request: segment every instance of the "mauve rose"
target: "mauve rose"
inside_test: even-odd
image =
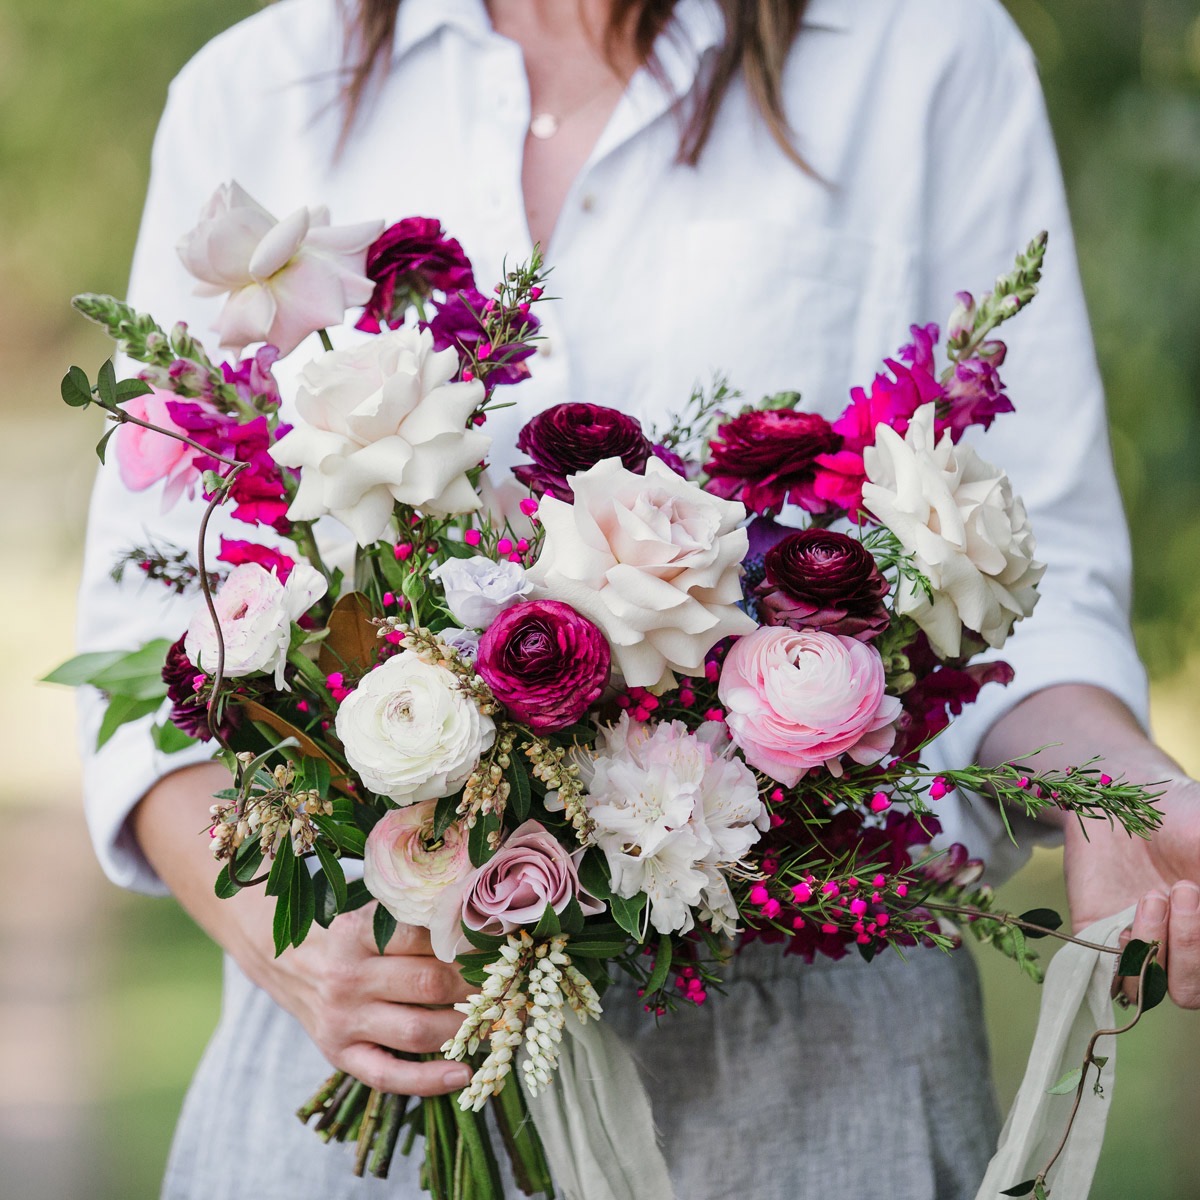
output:
[[[612,408],[581,402],[568,402],[553,406],[528,421],[518,434],[517,447],[535,461],[514,467],[512,473],[536,495],[548,494],[569,503],[573,493],[566,476],[587,470],[605,458],[618,458],[627,470],[641,474],[654,450],[636,419]],[[664,458],[674,471],[677,466]]]
[[[539,733],[559,730],[577,722],[602,692],[609,678],[611,655],[610,646],[599,628],[569,605],[555,600],[537,600],[517,604],[500,612],[481,638],[474,667],[514,718]]]
[[[576,860],[539,822],[530,819],[515,829],[491,859],[463,881],[454,892],[444,892],[436,905],[431,926],[431,939],[437,957],[450,962],[466,944],[458,922],[485,934],[503,936],[523,926],[534,927],[541,918],[547,906],[560,915],[575,898],[585,916],[602,914],[605,905],[581,887]]]
[[[475,283],[471,264],[457,240],[447,237],[437,218],[411,217],[392,225],[381,234],[367,251],[366,273],[376,286],[355,328],[377,334],[384,325],[395,328],[403,324],[406,310],[415,296],[425,300],[435,289],[447,293],[463,289],[474,289]]]
[[[858,540],[834,531],[813,528],[791,534],[769,550],[764,559],[765,578],[757,589],[759,618],[763,625],[816,628],[866,641],[878,636],[888,626],[889,618],[882,601],[889,589],[872,556]]]
[[[825,419],[817,414],[786,409],[751,411],[722,423],[709,443],[709,457],[704,468],[710,479],[706,489],[722,498],[740,500],[749,511],[762,514],[778,512],[786,502],[796,503],[809,511],[823,511],[827,503],[812,490],[816,456],[839,450],[842,440]]]

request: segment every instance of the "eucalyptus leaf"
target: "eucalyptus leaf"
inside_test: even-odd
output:
[[[1082,1067],[1076,1067],[1069,1071],[1046,1092],[1050,1095],[1064,1095],[1073,1094],[1078,1088],[1082,1075]]]
[[[1000,1193],[1001,1196],[1010,1197],[1023,1197],[1031,1194],[1036,1186],[1036,1179],[1030,1179]]]

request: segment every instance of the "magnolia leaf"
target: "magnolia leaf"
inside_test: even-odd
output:
[[[1074,1093],[1078,1088],[1082,1075],[1082,1067],[1076,1067],[1069,1071],[1047,1091],[1049,1095],[1066,1095]]]
[[[362,592],[351,591],[344,594],[335,603],[328,622],[329,633],[322,643],[318,657],[318,666],[326,675],[347,669],[365,673],[374,664],[378,648],[377,627],[369,623],[374,614],[366,597]]]
[[[355,793],[348,787],[349,781],[343,768],[334,760],[303,731],[254,699],[234,694],[230,699],[241,706],[246,715],[254,722],[285,738],[294,738],[300,751],[304,756],[324,760],[331,768],[331,786],[354,799]]]

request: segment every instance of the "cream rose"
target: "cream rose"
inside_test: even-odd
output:
[[[911,616],[926,633],[935,651],[945,658],[959,655],[963,627],[980,634],[991,647],[1002,646],[1016,621],[1030,615],[1037,600],[1036,586],[1046,567],[1034,558],[1036,546],[1021,499],[1014,496],[1006,473],[982,460],[968,445],[955,445],[947,432],[938,441],[934,434],[934,404],[918,408],[903,439],[890,427],[878,427],[876,445],[863,451],[867,482],[862,489],[865,507],[893,532],[933,587],[932,599],[903,577],[896,595],[896,611]]]
[[[231,679],[255,673],[274,673],[276,688],[282,688],[293,623],[327,591],[326,579],[309,564],[301,561],[295,565],[284,584],[274,574],[256,562],[236,565],[213,599],[225,647],[224,674]],[[189,660],[205,672],[215,672],[218,660],[218,639],[206,604],[199,605],[185,635],[185,651]]]
[[[383,230],[382,220],[332,228],[327,208],[301,208],[279,222],[233,181],[218,188],[201,211],[199,222],[176,246],[185,268],[201,282],[196,294],[214,296],[229,293],[215,326],[222,348],[238,356],[247,344],[258,342],[274,344],[284,356],[315,330],[342,323],[346,308],[367,303],[375,286],[364,273],[367,249]]]
[[[403,651],[370,672],[339,707],[334,727],[343,744],[348,762],[370,790],[403,806],[450,795],[463,785],[495,738],[495,724],[459,689],[455,675],[444,667],[426,662],[412,651]]]
[[[611,644],[616,664],[628,685],[661,689],[670,686],[676,674],[701,675],[707,651],[722,638],[752,631],[756,623],[736,606],[741,599],[740,565],[748,546],[743,505],[711,496],[655,458],[648,461],[644,477],[628,470],[612,457],[568,479],[575,497],[572,504],[544,495],[537,510],[547,535],[538,561],[530,572],[537,597],[561,600],[599,626]]]
[[[270,449],[276,463],[301,469],[300,487],[287,513],[292,520],[310,520],[330,512],[349,528],[361,546],[383,537],[396,502],[444,515],[475,510],[481,503],[464,472],[479,463],[490,447],[491,438],[466,426],[472,412],[484,396],[483,385],[477,381],[451,382],[460,365],[456,350],[434,351],[430,332],[404,328],[379,335],[362,344],[323,355],[305,367],[295,404],[300,421]]]
[[[375,824],[367,840],[364,862],[364,881],[371,894],[401,923],[429,928],[439,899],[447,889],[472,872],[466,830],[456,822],[451,823],[435,843],[432,837],[437,800],[430,799],[407,807],[389,811]]]

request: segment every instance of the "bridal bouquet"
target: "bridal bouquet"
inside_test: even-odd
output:
[[[964,928],[1039,973],[1026,940],[1058,927],[1054,913],[999,914],[963,846],[932,850],[938,802],[950,792],[983,792],[1029,816],[1054,806],[1147,833],[1158,819],[1144,792],[1087,763],[1067,772],[1038,771],[1032,761],[931,772],[920,752],[986,686],[1007,684],[1012,670],[999,660],[971,661],[1033,612],[1042,571],[1025,511],[1004,473],[960,439],[1013,408],[998,376],[1006,351],[993,333],[1035,295],[1045,242],[1036,239],[982,301],[960,293],[944,340],[926,325],[834,421],[800,409],[794,392],[747,403],[721,379],[695,393],[666,425],[651,429],[612,407],[566,401],[533,416],[520,431],[515,482],[489,478],[488,415],[528,373],[545,283],[538,255],[481,293],[463,249],[431,218],[336,228],[324,210],[302,210],[279,222],[232,183],[218,190],[178,249],[206,295],[227,295],[215,329],[229,361],[216,364],[184,325],[169,330],[107,296],[75,300],[144,369],[120,382],[110,361],[95,382],[73,367],[62,384],[67,403],[106,409],[120,474],[130,488],[162,487],[165,505],[200,492],[198,547],[134,546],[120,565],[195,600],[177,640],[73,659],[54,678],[97,686],[111,697],[100,740],[125,721],[162,713],[151,734],[164,750],[210,741],[233,777],[212,808],[210,835],[222,897],[260,883],[276,901],[276,952],[372,899],[381,951],[399,922],[429,928],[435,952],[478,987],[444,1056],[473,1065],[472,1083],[455,1096],[421,1100],[378,1093],[338,1071],[300,1112],[327,1138],[357,1140],[356,1170],[385,1175],[396,1148],[424,1135],[424,1183],[439,1198],[501,1195],[487,1109],[525,1192],[551,1191],[540,1098],[588,1081],[555,1076],[619,972],[632,978],[649,1019],[717,1000],[724,962],[753,938],[807,958],[959,943]],[[284,414],[273,365],[320,336]],[[249,536],[206,546],[208,516],[225,503]],[[330,518],[350,533],[354,553],[335,562],[317,547]],[[359,858],[364,878],[348,880],[345,863]],[[356,329],[329,335],[353,309]]]

